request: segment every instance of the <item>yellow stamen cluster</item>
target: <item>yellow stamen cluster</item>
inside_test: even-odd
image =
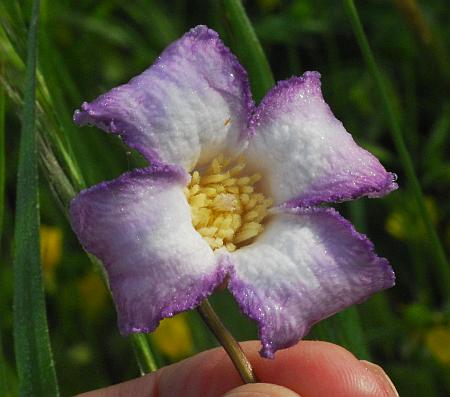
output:
[[[261,179],[261,175],[257,173],[251,176],[242,176],[241,173],[246,165],[244,158],[240,158],[234,163],[220,155],[214,159],[207,170],[201,176],[198,171],[194,171],[190,182],[185,189],[185,194],[191,207],[193,226],[214,250],[225,246],[228,251],[234,251],[236,247],[247,243],[262,232],[263,227],[261,223],[266,216],[268,208],[272,205],[272,200],[266,198],[263,194],[255,192],[253,185]]]

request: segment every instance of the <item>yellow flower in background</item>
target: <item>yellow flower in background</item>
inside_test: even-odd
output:
[[[69,360],[76,364],[81,365],[85,365],[93,361],[94,358],[93,353],[88,344],[84,343],[79,343],[67,349],[67,356]]]
[[[424,238],[427,233],[425,227],[418,216],[415,214],[415,210],[410,205],[405,207],[400,207],[390,213],[386,222],[386,229],[389,234],[400,240],[415,240]],[[426,197],[426,206],[433,223],[437,223],[438,217],[438,213],[436,205],[432,197]]]
[[[405,221],[406,217],[404,213],[398,210],[390,213],[387,219],[386,224],[386,228],[387,232],[398,239],[402,240],[406,239],[406,236],[408,232],[405,226]]]
[[[193,352],[193,336],[188,321],[188,316],[186,313],[182,313],[173,317],[162,320],[156,331],[151,334],[151,338],[162,354],[163,354],[172,360],[177,360],[185,357],[189,355]]]
[[[51,291],[55,289],[55,270],[61,259],[62,251],[63,234],[61,229],[57,227],[45,225],[40,225],[40,244],[41,260],[43,268],[44,283],[47,289]]]
[[[103,311],[104,308],[107,303],[109,294],[105,284],[100,276],[96,272],[91,271],[82,278],[78,283],[78,289],[83,307],[83,311],[90,320],[97,318],[98,314]]]
[[[435,359],[445,365],[450,365],[450,326],[445,326],[439,325],[429,330],[426,335],[425,340],[427,348],[429,349]]]

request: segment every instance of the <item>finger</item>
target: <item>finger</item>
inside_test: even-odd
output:
[[[398,395],[389,379],[374,372],[373,368],[355,358],[350,352],[337,345],[326,342],[303,341],[299,343],[295,348],[282,351],[281,360],[260,360],[255,368],[256,373],[266,382],[282,385],[306,397],[322,397],[326,396],[341,397],[394,397]]]
[[[222,397],[300,397],[298,394],[284,387],[276,385],[263,383],[257,383],[255,384],[249,384],[241,386],[230,391]]]
[[[380,383],[380,384],[384,384],[388,390],[392,390],[395,396],[398,397],[398,393],[392,381],[381,367],[371,362],[363,360],[361,360],[361,363],[377,378]]]
[[[396,396],[390,385],[389,381],[375,373],[364,363],[359,361],[348,351],[331,343],[315,341],[303,341],[293,347],[278,352],[275,360],[262,359],[258,354],[259,342],[244,342],[242,346],[253,365],[255,372],[261,381],[286,387],[305,397],[322,397],[326,396],[343,397],[387,397]],[[242,382],[228,357],[221,347],[202,353],[176,364],[161,369],[140,379],[105,389],[99,394],[86,393],[83,397],[112,397],[129,395],[150,397],[193,396],[217,397],[242,384]]]

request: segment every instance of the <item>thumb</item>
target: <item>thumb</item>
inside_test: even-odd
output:
[[[300,397],[300,395],[284,387],[272,384],[258,383],[253,384],[247,384],[233,389],[226,393],[223,397]]]

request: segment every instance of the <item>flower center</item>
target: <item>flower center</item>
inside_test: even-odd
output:
[[[243,157],[233,162],[221,155],[214,159],[202,175],[197,171],[193,172],[190,182],[185,189],[185,194],[191,207],[192,221],[194,227],[208,243],[213,250],[225,246],[228,251],[234,251],[238,246],[247,244],[263,231],[262,221],[266,217],[268,208],[272,205],[272,200],[267,198],[261,193],[255,191],[254,184],[261,179],[261,175],[257,173],[250,176],[241,175],[247,163]]]

